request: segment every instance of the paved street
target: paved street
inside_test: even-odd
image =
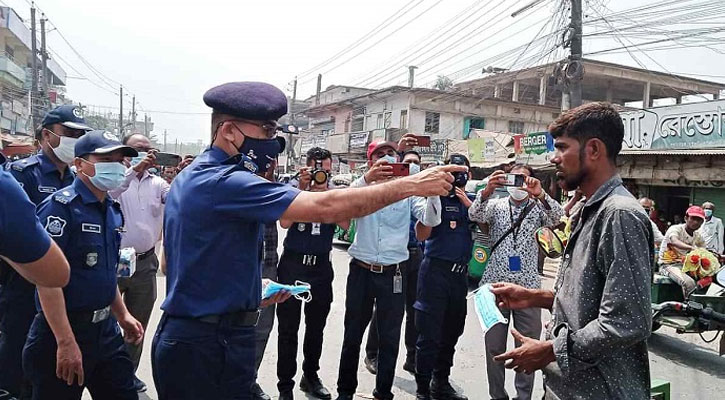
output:
[[[653,378],[663,379],[672,382],[672,399],[713,399],[722,398],[721,390],[725,385],[725,358],[717,356],[717,343],[706,344],[696,335],[677,335],[671,329],[663,328],[650,339],[650,361]],[[472,400],[488,399],[483,343],[480,326],[473,312],[473,305],[469,302],[469,310],[465,332],[458,345],[452,377],[454,385],[462,390]],[[343,331],[344,295],[349,257],[344,246],[337,246],[333,252],[333,263],[336,273],[334,284],[335,297],[327,326],[320,375],[327,387],[334,393]],[[276,398],[276,331],[273,331],[269,346],[260,372],[259,381],[265,390]],[[414,399],[415,385],[413,376],[401,369],[405,352],[401,350],[394,388],[396,399]],[[144,354],[138,376],[149,385],[149,390],[140,399],[156,399],[149,359],[151,340],[146,340]],[[371,393],[374,386],[374,377],[365,370],[360,362],[358,398],[372,398]],[[164,296],[165,278],[159,275],[159,299],[152,318],[148,333],[153,334],[160,317],[159,305]],[[545,285],[552,286],[557,263],[547,262]],[[541,376],[537,372],[535,398],[539,398],[543,392]],[[512,373],[507,376],[507,389],[511,397],[515,396]],[[296,389],[297,398],[307,398],[305,394]],[[547,311],[542,316],[545,320],[550,317]],[[280,246],[284,237],[280,236]],[[706,334],[707,339],[713,334]],[[301,364],[301,347],[299,360]]]

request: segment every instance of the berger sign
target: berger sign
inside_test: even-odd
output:
[[[718,100],[698,103],[624,112],[620,113],[624,126],[623,150],[629,150],[710,148],[725,147],[725,100]]]
[[[514,136],[514,146],[516,154],[533,154],[540,155],[545,153],[554,151],[553,139],[547,131]]]

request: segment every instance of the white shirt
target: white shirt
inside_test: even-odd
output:
[[[722,220],[713,216],[708,222],[707,218],[698,231],[705,242],[705,247],[718,253],[722,254],[724,250],[723,238],[725,229],[724,229]]]
[[[165,180],[157,176],[151,175],[146,170],[140,179],[132,168],[128,168],[126,172],[126,179],[121,187],[111,192],[111,197],[119,201],[124,216],[126,232],[122,232],[121,248],[133,247],[138,254],[152,250],[159,240],[163,224],[163,209],[170,186]]]

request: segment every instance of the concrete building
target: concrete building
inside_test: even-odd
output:
[[[639,108],[647,108],[656,105],[681,104],[684,96],[701,95],[700,101],[720,98],[721,91],[725,90],[724,84],[595,60],[583,59],[584,73],[582,83],[582,102],[606,101],[624,106],[635,106]],[[565,109],[569,108],[567,93],[562,93],[566,76],[566,67],[558,62],[520,70],[493,74],[485,77],[457,84],[454,89],[477,97],[505,99],[521,103],[545,105]]]
[[[28,135],[32,136],[33,128],[30,124],[30,98],[29,94],[32,80],[32,46],[30,30],[24,25],[23,21],[13,9],[8,7],[0,7],[0,126],[2,141],[7,145],[17,142],[23,143],[28,141]],[[66,83],[66,73],[52,58],[47,61],[49,76],[49,93],[41,93],[40,98],[36,99],[36,103],[43,102],[49,107],[64,103],[64,87]],[[42,72],[42,63],[38,57],[38,65]],[[41,86],[42,74],[39,78],[39,89]]]

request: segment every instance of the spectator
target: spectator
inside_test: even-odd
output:
[[[698,206],[692,206],[687,209],[685,223],[673,225],[666,231],[664,239],[661,244],[659,255],[660,272],[682,286],[684,296],[687,297],[696,287],[695,281],[685,273],[682,272],[682,257],[691,251],[699,247],[704,247],[705,243],[698,230],[702,225],[705,219],[705,215],[703,209]]]
[[[150,140],[142,134],[134,134],[123,139],[123,143],[140,153],[137,157],[130,159],[131,167],[126,170],[125,180],[119,188],[110,192],[111,197],[120,203],[124,218],[126,231],[122,234],[121,248],[133,247],[136,253],[136,272],[130,277],[119,277],[118,284],[125,305],[133,317],[137,319],[146,330],[157,295],[156,273],[159,267],[159,260],[155,252],[155,247],[161,236],[163,213],[164,206],[170,185],[160,177],[150,174],[148,170],[154,166],[156,150],[152,148]],[[143,347],[143,339],[139,344],[127,343],[126,347],[134,366],[135,372],[138,368]],[[142,392],[146,390],[146,384],[137,377],[134,377],[134,384],[137,391]]]
[[[649,218],[652,226],[655,245],[657,249],[660,246],[664,238],[664,237],[657,224],[655,219],[653,218],[654,208],[654,201],[646,197],[638,199],[640,204]]]
[[[705,220],[699,231],[705,243],[705,247],[709,250],[717,253],[718,254],[722,254],[724,250],[724,227],[721,219],[713,216],[715,205],[711,202],[705,202],[702,207],[704,210]]]
[[[538,260],[539,248],[535,238],[535,231],[541,227],[556,225],[564,214],[563,208],[542,189],[540,181],[532,176],[532,168],[526,165],[518,164],[511,169],[511,173],[524,175],[526,179],[525,187],[507,187],[510,197],[490,199],[495,189],[503,186],[504,171],[496,171],[489,177],[487,187],[479,192],[473,204],[469,209],[469,215],[472,221],[489,224],[491,239],[495,243],[492,250],[490,261],[482,277],[481,283],[510,282],[532,289],[541,289],[541,278],[538,272]],[[508,394],[505,388],[505,366],[492,358],[507,351],[508,324],[497,324],[485,334],[487,372],[490,396],[495,399],[508,398]],[[513,317],[513,324],[516,330],[525,336],[536,339],[541,336],[541,309],[532,307],[518,310],[500,309],[506,319]],[[534,375],[521,372],[516,373],[517,399],[530,399],[532,394]]]

